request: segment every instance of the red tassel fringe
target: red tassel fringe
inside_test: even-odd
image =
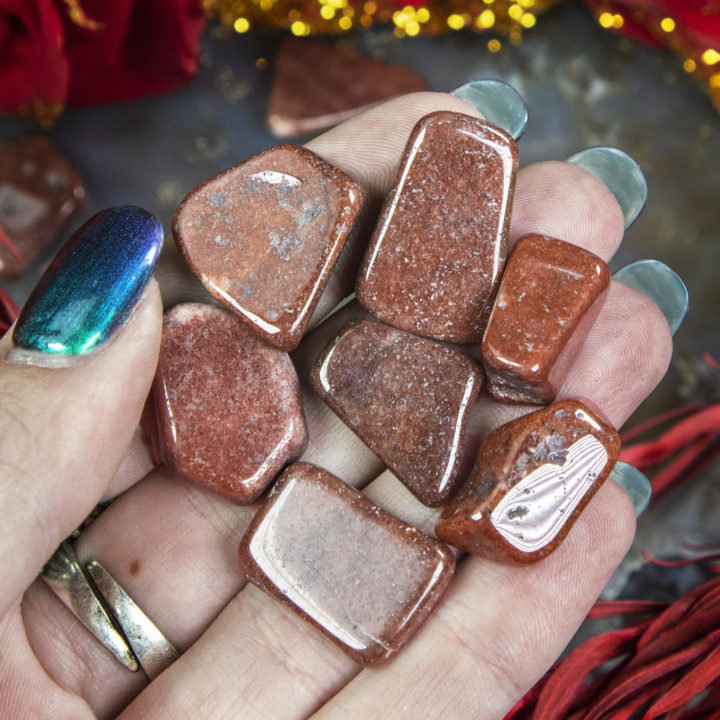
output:
[[[649,720],[720,720],[720,577],[716,577],[694,589],[672,604],[631,600],[598,602],[588,615],[589,620],[623,615],[642,616],[620,629],[602,633],[587,640],[572,651],[561,661],[514,707],[504,720],[628,720],[633,717]],[[714,554],[689,561],[720,562],[720,555]],[[683,565],[686,561],[661,561],[662,566]]]
[[[619,459],[634,466],[648,475],[653,488],[653,503],[681,485],[691,480],[720,457],[720,402],[704,405],[688,405],[665,412],[622,434],[623,447]],[[655,440],[626,444],[671,421],[676,421]],[[713,369],[720,370],[720,363],[706,353],[702,358]]]

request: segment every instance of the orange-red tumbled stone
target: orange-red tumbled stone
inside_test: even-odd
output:
[[[266,345],[231,314],[212,305],[185,304],[176,307],[165,316],[160,353],[151,395],[154,420],[149,428],[156,457],[174,473],[241,504],[254,502],[286,464],[300,456],[307,445],[307,429],[295,370],[287,354]]]
[[[394,329],[376,321],[353,321],[342,329],[321,354],[312,373],[313,385],[327,403],[359,436],[424,504],[434,507],[443,504],[457,488],[463,453],[467,418],[482,384],[482,370],[476,362],[456,349]]]
[[[487,389],[492,396],[501,402],[544,404],[554,399],[601,309],[606,299],[610,280],[609,270],[605,262],[589,251],[558,239],[537,234],[528,234],[519,239],[508,259],[482,344],[482,362],[487,374]]]
[[[480,342],[505,261],[510,210],[513,198],[518,157],[515,142],[505,131],[477,118],[453,112],[436,112],[423,117],[415,126],[407,143],[394,185],[386,199],[358,276],[356,297],[370,312],[385,323],[414,334],[457,343]]]
[[[560,545],[584,508],[608,476],[617,461],[620,445],[619,435],[598,412],[579,400],[569,399],[551,405],[501,426],[489,434],[479,451],[471,477],[445,509],[435,532],[439,538],[463,550],[501,562],[530,563],[542,559]]]
[[[299,343],[363,202],[364,192],[349,176],[301,146],[281,145],[263,152],[211,179],[191,192],[180,205],[173,221],[173,235],[188,265],[210,292],[224,305],[235,313],[255,332],[274,347],[290,351]]]
[[[409,641],[427,620],[448,586],[454,570],[454,556],[447,546],[403,522],[371,503],[366,497],[323,469],[306,463],[295,463],[283,473],[254,517],[239,547],[240,565],[250,581],[314,625],[358,663],[372,667],[385,663]]]

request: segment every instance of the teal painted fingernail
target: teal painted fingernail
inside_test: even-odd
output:
[[[647,477],[634,467],[624,462],[618,461],[610,474],[610,478],[626,491],[634,505],[636,517],[639,517],[647,508],[651,498],[652,490],[651,485]]]
[[[155,217],[141,208],[128,206],[111,208],[95,215],[72,235],[49,266],[34,289],[19,316],[12,336],[13,346],[8,356],[8,362],[46,366],[67,366],[94,352],[115,334],[130,316],[154,270],[163,242],[162,227]]]
[[[647,198],[647,182],[638,164],[626,153],[616,148],[599,146],[586,149],[570,157],[567,161],[589,171],[603,181],[613,194],[622,208],[625,220],[625,228],[629,227],[639,215],[644,208]]]
[[[613,275],[613,279],[639,291],[652,300],[660,309],[665,316],[667,320],[673,335],[681,325],[687,313],[689,306],[689,297],[687,289],[681,278],[670,268],[662,262],[651,259],[647,259],[634,262],[620,269]]]
[[[471,104],[482,113],[487,121],[505,130],[516,140],[522,135],[528,120],[528,111],[525,102],[518,92],[505,82],[495,79],[480,79],[465,84],[452,91],[451,94]]]

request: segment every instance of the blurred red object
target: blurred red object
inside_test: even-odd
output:
[[[19,311],[18,307],[9,295],[4,290],[0,289],[0,338],[4,335],[12,325],[17,318]]]
[[[31,0],[0,0],[0,111],[34,116],[42,121],[51,121],[66,103],[81,105],[137,98],[178,88],[193,76],[198,67],[199,39],[205,21],[200,0]]]
[[[589,620],[622,616],[639,617],[619,629],[597,634],[579,645],[553,667],[524,697],[504,720],[627,720],[631,718],[678,720],[717,720],[720,715],[720,577],[716,577],[692,590],[671,604],[650,601],[624,600],[597,603],[588,616]],[[687,564],[694,562],[718,562],[717,554],[675,563],[662,561],[662,565]]]

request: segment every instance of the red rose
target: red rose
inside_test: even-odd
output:
[[[198,66],[198,43],[205,19],[199,0],[0,0],[0,111],[9,112],[33,110],[46,105],[58,105],[67,102],[79,105],[136,98],[177,88],[193,76]]]

